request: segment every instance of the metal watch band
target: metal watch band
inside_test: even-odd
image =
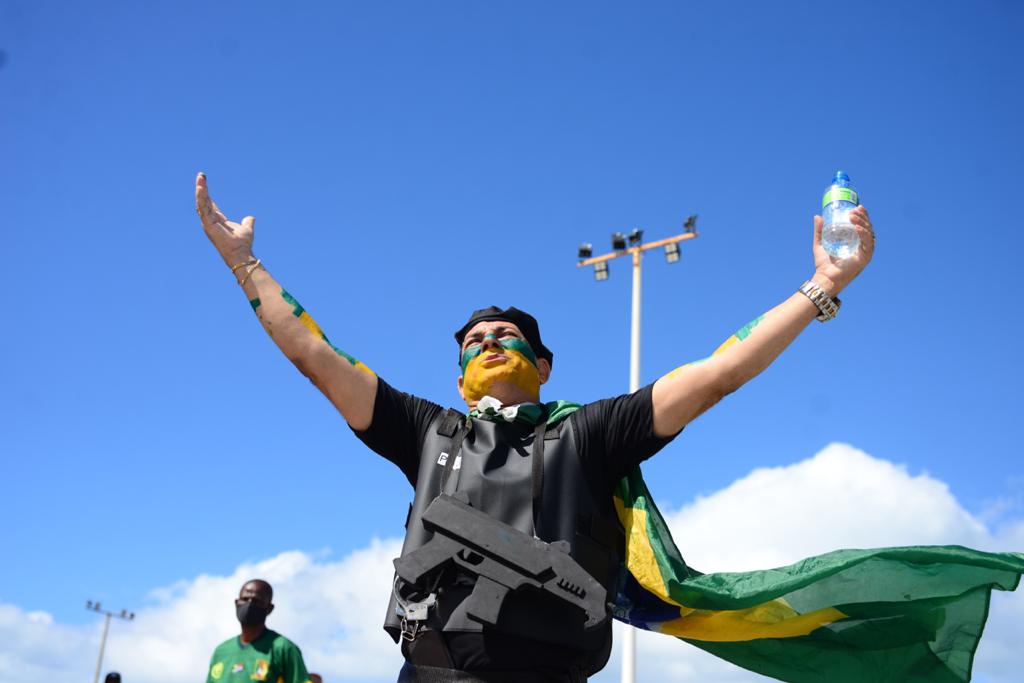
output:
[[[839,311],[841,304],[839,297],[831,298],[826,292],[812,280],[808,280],[801,285],[798,291],[808,297],[813,304],[819,309],[820,313],[816,318],[818,321],[825,322],[835,318]]]

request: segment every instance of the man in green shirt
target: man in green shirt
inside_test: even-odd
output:
[[[241,625],[241,634],[220,644],[213,653],[206,683],[238,683],[242,681],[268,681],[272,683],[311,683],[299,648],[288,639],[265,626],[266,618],[274,608],[272,587],[265,580],[255,579],[244,584],[235,603],[237,617]]]

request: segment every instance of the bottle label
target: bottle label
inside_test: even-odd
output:
[[[834,201],[848,201],[859,206],[859,199],[857,193],[851,188],[832,186],[825,193],[823,197],[822,204],[823,209],[829,204]]]

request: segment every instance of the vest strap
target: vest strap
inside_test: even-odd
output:
[[[463,421],[463,415],[458,411],[452,408],[448,408],[437,429],[437,433],[448,438],[452,438]]]
[[[451,444],[451,451],[446,462],[440,485],[440,493],[448,492],[447,489],[448,482],[454,470],[455,465],[459,458],[462,444],[472,425],[471,420],[466,419],[454,434]],[[456,476],[456,482],[453,486],[453,491],[457,486],[457,474]],[[437,431],[441,434],[441,427],[446,426],[442,424]],[[462,420],[462,414],[457,414],[460,420]],[[449,416],[445,416],[445,421],[447,421]]]
[[[539,526],[539,517],[542,506],[543,472],[544,468],[544,451],[546,424],[542,422],[535,427],[532,451],[532,475],[531,479],[532,499],[532,514],[534,530],[535,537]]]

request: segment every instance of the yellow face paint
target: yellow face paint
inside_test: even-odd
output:
[[[538,368],[523,354],[515,349],[504,347],[481,352],[465,364],[462,386],[464,397],[467,401],[477,401],[492,392],[492,387],[498,382],[505,382],[513,385],[534,396],[539,394],[540,380]]]

